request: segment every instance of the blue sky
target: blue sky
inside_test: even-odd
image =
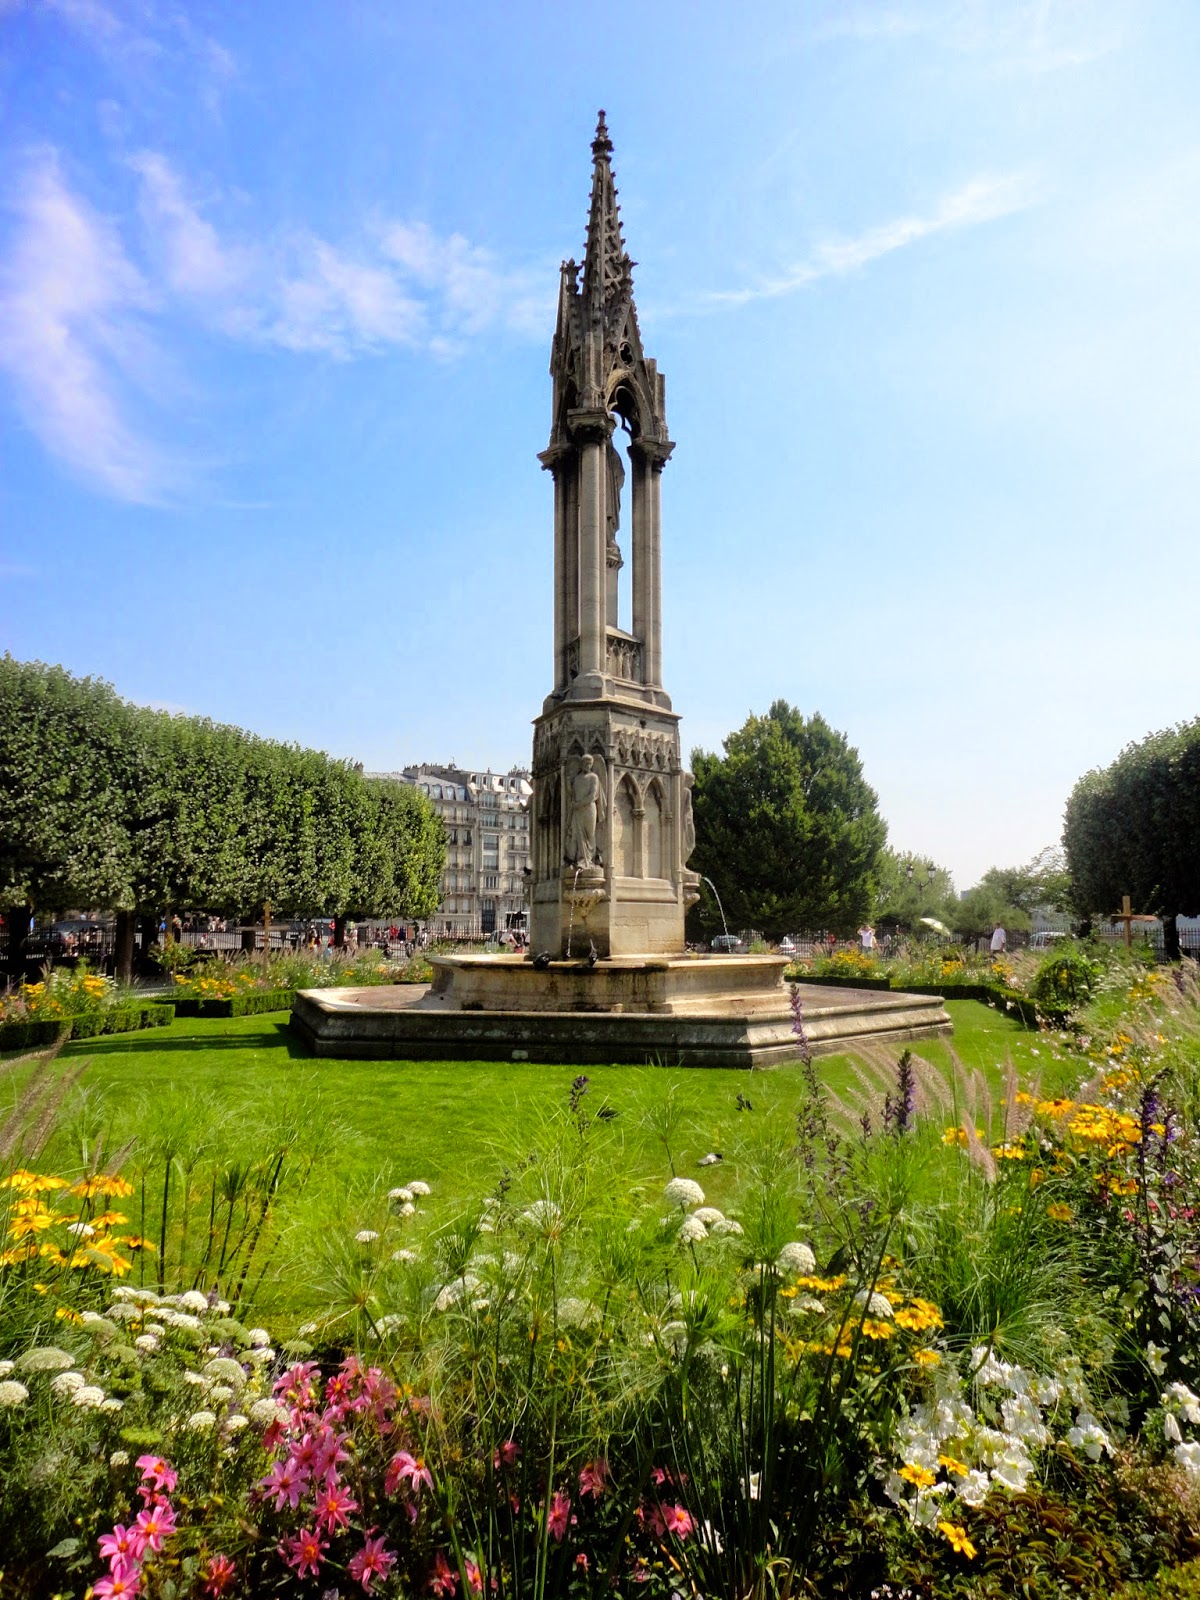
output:
[[[664,477],[665,674],[689,747],[718,740],[778,695],[826,715],[859,749],[897,846],[933,855],[966,887],[990,864],[1025,860],[1056,837],[1074,778],[1150,730],[1200,713],[1200,297],[1200,9],[1190,0],[608,5],[165,4],[155,0],[0,0],[0,643],[105,678],[131,699],[194,711],[389,768],[417,758],[504,767],[529,758],[530,722],[550,684],[551,484],[535,462],[549,428],[548,354],[559,260],[582,249],[595,110],[606,106],[644,337],[665,372],[675,455]]]

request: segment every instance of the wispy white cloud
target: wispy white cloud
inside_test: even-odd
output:
[[[304,229],[247,242],[224,240],[186,191],[186,185],[162,154],[145,151],[133,161],[141,179],[141,210],[151,254],[160,261],[171,290],[235,337],[346,358],[396,345],[440,354],[452,353],[485,330],[504,327],[519,334],[543,330],[553,304],[547,292],[536,292],[535,283],[552,286],[551,273],[536,280],[528,273],[505,269],[490,252],[457,233],[441,235],[424,223],[375,217],[368,220],[352,243],[339,246]]]
[[[204,32],[189,15],[187,8],[145,0],[137,5],[109,6],[102,0],[36,0],[42,10],[55,18],[92,49],[116,76],[140,75],[144,78],[148,68],[160,69],[164,61],[187,67],[190,91],[214,117],[220,114],[223,93],[238,74],[237,59],[221,42]]]
[[[999,176],[978,176],[948,195],[929,213],[896,218],[848,238],[830,238],[816,245],[808,255],[773,276],[738,289],[708,292],[700,301],[708,307],[741,305],[791,294],[823,279],[848,275],[877,260],[937,234],[986,223],[1026,208],[1034,201],[1034,189],[1028,177],[1017,173]]]
[[[141,212],[148,230],[158,248],[167,282],[178,294],[220,297],[233,291],[246,276],[250,264],[243,255],[225,248],[214,229],[184,196],[182,184],[168,161],[158,153],[146,151],[134,156],[130,162],[141,178]]]
[[[7,371],[27,422],[49,450],[101,488],[123,500],[151,504],[162,498],[170,475],[163,457],[126,421],[125,391],[143,359],[151,354],[142,319],[153,303],[149,286],[127,256],[116,228],[70,191],[53,156],[44,155],[34,162],[14,191],[16,226],[11,250],[0,271],[0,365]]]
[[[100,214],[69,187],[54,153],[40,152],[13,189],[13,225],[0,266],[0,367],[8,373],[24,417],[46,448],[105,492],[132,503],[160,503],[181,486],[186,473],[137,426],[139,392],[154,385],[171,342],[170,318],[185,315],[219,336],[263,347],[351,360],[396,347],[446,358],[489,330],[542,334],[553,308],[547,290],[554,275],[509,270],[460,234],[441,235],[423,223],[376,217],[367,220],[352,243],[340,247],[302,228],[249,240],[226,238],[204,212],[182,177],[163,154],[146,150],[130,159],[138,180],[139,234]],[[130,237],[140,237],[136,265]]]
[[[1138,12],[1136,0],[1009,0],[1003,5],[980,4],[978,0],[914,0],[898,5],[886,5],[870,0],[858,5],[839,2],[829,16],[812,26],[809,37],[815,41],[849,39],[869,44],[918,38],[958,54],[985,57],[995,70],[1035,75],[1086,65],[1121,48]]]

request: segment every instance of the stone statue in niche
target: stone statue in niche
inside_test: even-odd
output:
[[[610,439],[607,448],[606,539],[608,565],[620,566],[622,562],[616,536],[620,526],[620,499],[625,480],[625,472],[620,453]]]
[[[686,771],[682,776],[682,864],[686,865],[695,849],[696,839],[693,805],[693,795],[694,777],[692,773]]]
[[[567,862],[583,869],[593,868],[598,862],[597,829],[605,821],[606,805],[602,782],[594,770],[594,758],[589,754],[581,758],[579,771],[573,781],[571,791],[571,808],[567,823],[564,855]]]

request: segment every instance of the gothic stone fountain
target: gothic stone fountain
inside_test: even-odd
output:
[[[432,957],[435,979],[428,992],[409,988],[307,991],[297,997],[292,1021],[319,1054],[461,1059],[526,1059],[570,1063],[660,1061],[743,1067],[793,1059],[797,1051],[781,956],[693,956],[685,952],[684,919],[700,880],[686,865],[694,845],[690,775],[682,769],[678,715],[662,683],[661,572],[661,475],[673,449],[666,426],[663,376],[643,351],[610,160],[612,148],[602,112],[593,145],[593,177],[584,263],[564,263],[551,359],[553,419],[549,445],[539,458],[554,481],[554,680],[534,728],[530,954]],[[940,998],[812,988],[805,988],[804,1024],[814,1050],[843,1048],[852,1041],[910,1038],[950,1031]],[[622,493],[628,484],[629,627],[620,612]]]

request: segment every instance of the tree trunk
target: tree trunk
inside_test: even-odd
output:
[[[16,985],[26,980],[25,966],[30,922],[33,915],[33,908],[27,904],[4,908],[8,935],[8,953],[7,970],[10,981]]]
[[[157,942],[158,924],[157,918],[153,915],[144,915],[139,918],[140,931],[142,936],[141,955],[139,965],[143,974],[149,974],[151,959],[150,952]]]
[[[118,911],[116,915],[115,944],[115,974],[117,982],[128,985],[132,982],[133,972],[135,921],[135,913],[131,911]]]
[[[1171,961],[1179,961],[1181,957],[1181,946],[1176,914],[1163,915],[1164,945],[1164,956]]]
[[[338,914],[334,920],[334,932],[333,941],[335,948],[344,949],[346,944],[346,914]]]

